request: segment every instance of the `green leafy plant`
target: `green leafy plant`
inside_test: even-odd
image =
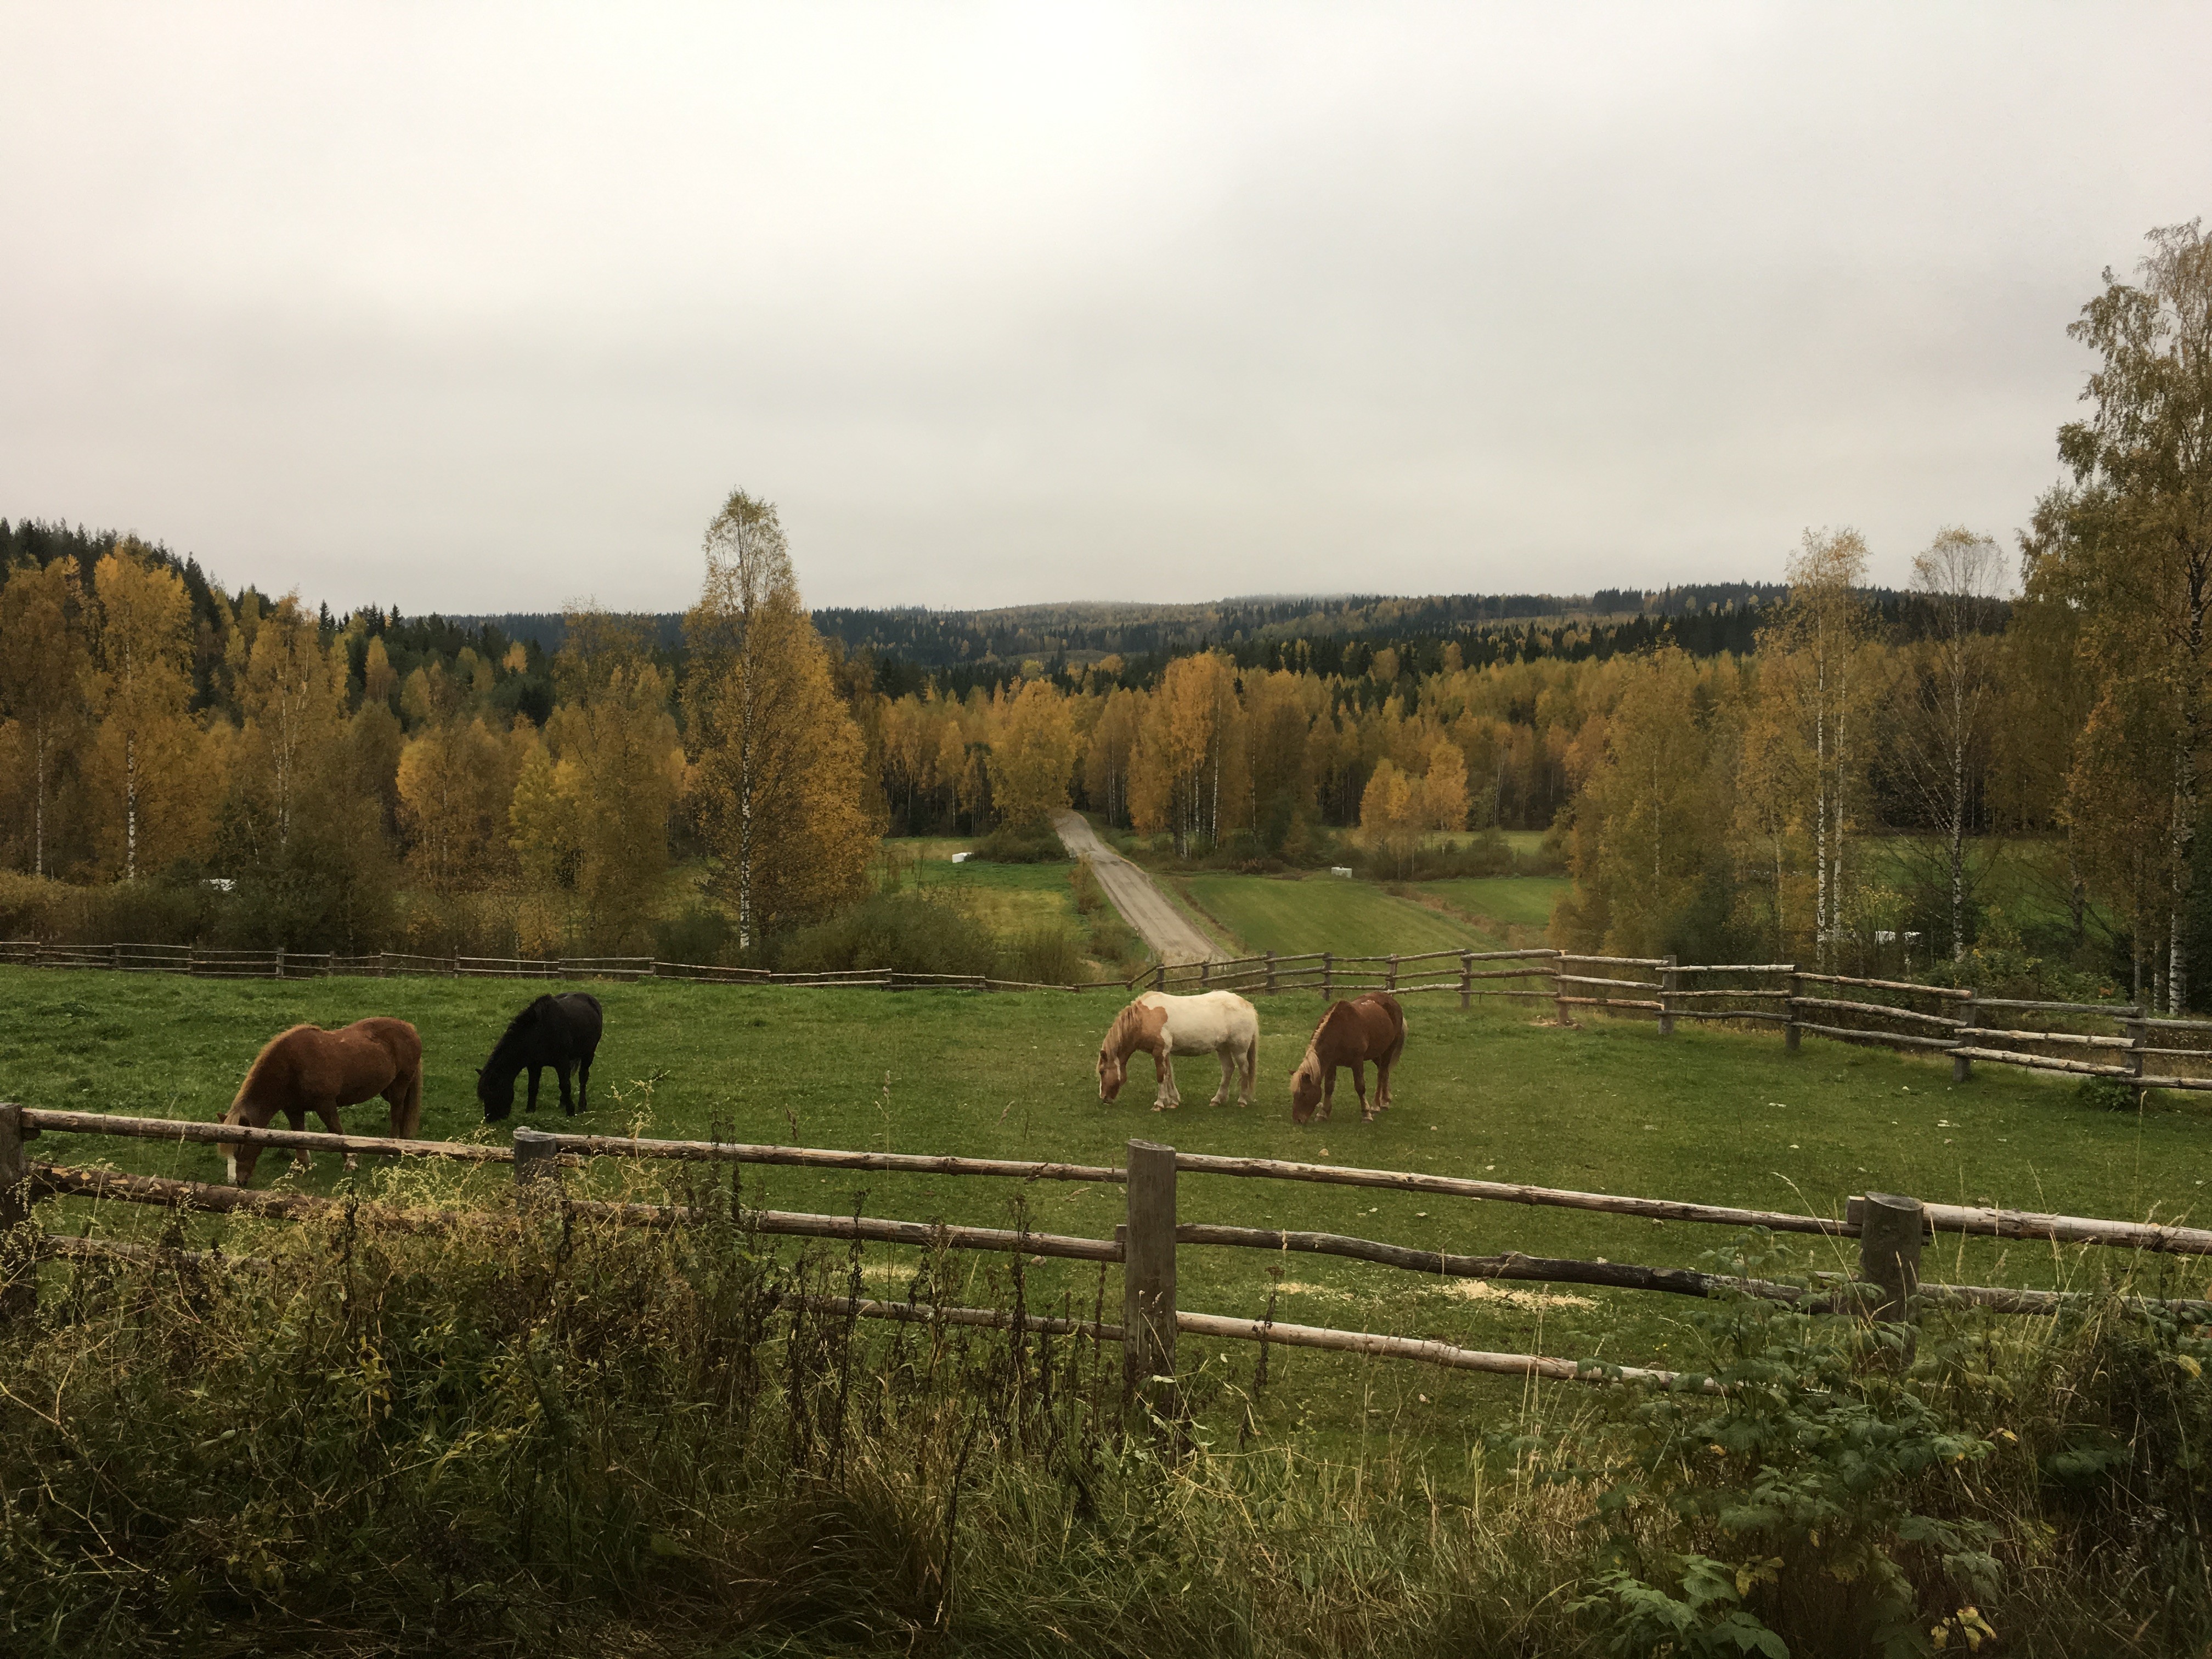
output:
[[[1996,1589],[1990,1526],[1966,1515],[1954,1472],[1989,1455],[1990,1443],[1954,1423],[1938,1382],[1951,1354],[1915,1365],[1909,1340],[1897,1330],[1848,1319],[1814,1321],[1783,1301],[1725,1293],[1690,1316],[1709,1364],[1710,1393],[1695,1379],[1672,1391],[1622,1394],[1607,1431],[1590,1447],[1555,1447],[1554,1479],[1593,1484],[1598,1495],[1589,1524],[1601,1537],[1590,1570],[1595,1588],[1576,1607],[1615,1654],[1873,1654],[1893,1659],[1929,1650],[1927,1603],[1946,1613]],[[1808,1298],[1832,1295],[1834,1286],[1791,1274],[1792,1259],[1759,1232],[1712,1258],[1720,1273],[1797,1285]]]

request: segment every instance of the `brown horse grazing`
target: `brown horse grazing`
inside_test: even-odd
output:
[[[345,1133],[338,1110],[380,1095],[389,1104],[389,1134],[393,1138],[414,1138],[422,1110],[422,1045],[415,1027],[397,1018],[371,1018],[333,1031],[302,1024],[286,1030],[269,1042],[253,1061],[230,1109],[221,1121],[223,1124],[263,1128],[282,1110],[294,1130],[304,1128],[306,1113],[313,1109],[331,1133]],[[257,1144],[226,1144],[229,1179],[240,1188],[249,1184],[259,1152]],[[311,1158],[304,1150],[295,1154],[295,1167],[308,1168]],[[356,1159],[349,1153],[344,1167],[353,1170]]]
[[[1317,1024],[1304,1056],[1291,1079],[1293,1121],[1304,1125],[1316,1115],[1328,1120],[1338,1066],[1349,1066],[1362,1108],[1363,1121],[1370,1121],[1391,1104],[1390,1071],[1403,1049],[1406,1025],[1398,1000],[1379,990],[1332,1005]],[[1372,1060],[1377,1073],[1376,1097],[1370,1106],[1364,1089],[1364,1063]]]

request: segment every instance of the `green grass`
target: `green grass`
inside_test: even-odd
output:
[[[1624,1021],[1563,1030],[1532,1023],[1543,1005],[1490,1004],[1462,1015],[1446,997],[1409,998],[1409,1040],[1392,1114],[1362,1126],[1345,1079],[1336,1121],[1300,1128],[1288,1121],[1286,1085],[1320,1005],[1312,996],[1261,999],[1261,1096],[1255,1109],[1212,1108],[1212,1061],[1181,1062],[1182,1111],[1152,1114],[1150,1064],[1140,1060],[1119,1104],[1097,1100],[1093,1056],[1116,998],[614,984],[597,986],[608,1024],[589,1115],[564,1121],[548,1099],[539,1127],[1117,1164],[1130,1136],[1163,1139],[1187,1151],[1323,1161],[1829,1214],[1862,1189],[2132,1219],[2202,1220],[2212,1119],[2180,1110],[2116,1115],[2082,1109],[2066,1084],[1987,1067],[1954,1090],[1946,1064],[1808,1041],[1794,1060],[1772,1036],[1702,1030],[1662,1040],[1650,1025]],[[515,983],[405,978],[268,984],[3,969],[0,1000],[15,1014],[0,1044],[0,1097],[27,1105],[213,1120],[261,1043],[286,1025],[391,1013],[416,1023],[426,1044],[425,1137],[479,1134],[472,1072],[529,989]],[[1181,1302],[1194,1310],[1257,1316],[1281,1267],[1280,1318],[1436,1337],[1479,1346],[1663,1363],[1680,1335],[1671,1297],[1607,1292],[1483,1294],[1328,1258],[1196,1249],[1182,1253]],[[1307,1185],[1188,1176],[1180,1200],[1184,1219],[1334,1231],[1478,1255],[1504,1250],[1690,1266],[1725,1238],[1714,1228]],[[779,1207],[1006,1225],[1018,1200],[1038,1231],[1109,1237],[1122,1203],[1118,1188],[768,1169],[747,1173],[749,1198]],[[1341,1443],[1380,1410],[1411,1432],[1458,1436],[1468,1418],[1514,1408],[1520,1389],[1496,1380],[1308,1354],[1277,1356],[1267,1422]],[[2120,1270],[2122,1253],[1943,1237],[1927,1271],[1962,1282],[2050,1285]],[[46,1134],[31,1150],[40,1158],[219,1180],[214,1148]],[[1091,1304],[1097,1272],[1055,1262],[1034,1270],[1035,1302]],[[2182,1260],[2172,1294],[2203,1295],[2203,1264]],[[898,1288],[902,1252],[871,1251],[879,1282]],[[109,1210],[100,1227],[152,1226],[156,1212]],[[381,1133],[381,1104],[352,1109],[349,1128]],[[326,1158],[301,1184],[328,1192],[343,1178]],[[1844,1246],[1819,1246],[1818,1266],[1848,1267]],[[264,1154],[258,1184],[295,1179]],[[73,1227],[89,1214],[76,1201],[55,1207]]]
[[[1563,878],[1520,876],[1456,878],[1419,883],[1415,890],[1440,902],[1491,933],[1500,933],[1506,926],[1543,930],[1559,898],[1571,888],[1571,881]]]
[[[1342,954],[1414,954],[1430,951],[1504,948],[1496,934],[1389,892],[1375,884],[1321,874],[1291,878],[1202,873],[1174,881],[1234,945],[1246,951],[1287,954],[1327,951]]]
[[[953,864],[951,854],[972,850],[978,843],[970,837],[885,838],[883,848],[899,862],[904,884],[926,890],[939,900],[951,896],[997,940],[1008,944],[1042,930],[1063,928],[1074,937],[1086,955],[1100,958],[1091,945],[1092,926],[1077,907],[1071,882],[1073,861],[1012,864],[972,860]],[[1109,898],[1102,915],[1120,921]]]

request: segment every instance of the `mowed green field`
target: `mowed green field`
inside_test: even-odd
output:
[[[1255,954],[1272,951],[1280,954],[1330,951],[1341,955],[1415,954],[1431,951],[1504,949],[1502,939],[1466,921],[1391,894],[1373,883],[1318,874],[1289,878],[1205,873],[1175,878],[1167,884],[1180,889],[1233,948]]]
[[[1415,890],[1492,933],[1507,927],[1540,930],[1547,926],[1553,908],[1573,884],[1565,878],[1514,876],[1455,878],[1419,883]]]
[[[1194,1151],[1486,1176],[1505,1181],[1834,1214],[1862,1189],[2127,1218],[2203,1219],[2212,1119],[2175,1110],[2120,1115],[2084,1109],[2064,1084],[1987,1067],[1955,1090],[1942,1063],[1808,1042],[1794,1060],[1772,1036],[1705,1030],[1661,1039],[1650,1024],[1617,1021],[1561,1030],[1504,1001],[1462,1015],[1447,997],[1409,998],[1409,1037],[1392,1113],[1363,1126],[1345,1079],[1335,1121],[1300,1127],[1288,1121],[1285,1084],[1320,1006],[1311,996],[1261,999],[1261,1097],[1255,1108],[1212,1107],[1212,1060],[1181,1062],[1182,1110],[1154,1115],[1146,1060],[1117,1105],[1097,1099],[1093,1058],[1117,995],[903,993],[613,983],[593,986],[607,1012],[591,1113],[563,1121],[550,1094],[534,1121],[544,1127],[1117,1164],[1133,1135]],[[213,1120],[263,1041],[286,1025],[391,1013],[416,1024],[427,1048],[424,1136],[504,1139],[510,1127],[479,1125],[472,1073],[529,988],[512,982],[408,979],[261,983],[0,969],[0,1097],[39,1106]],[[1255,1316],[1279,1281],[1279,1319],[1441,1338],[1478,1347],[1664,1364],[1690,1360],[1677,1299],[1656,1295],[1444,1282],[1331,1258],[1192,1247],[1182,1252],[1180,1303],[1189,1310]],[[1712,1227],[1289,1182],[1186,1176],[1178,1198],[1182,1219],[1340,1232],[1431,1248],[1694,1265],[1729,1236]],[[1437,1444],[1523,1409],[1524,1390],[1505,1380],[1334,1356],[1277,1352],[1260,1421],[1273,1431],[1304,1426],[1335,1445],[1382,1418]],[[1034,1230],[1106,1238],[1121,1212],[1119,1187],[748,1168],[747,1201],[791,1209],[1008,1225],[1021,1203]],[[1944,1237],[1927,1269],[1957,1282],[2089,1283],[2128,1265],[2123,1252]],[[32,1146],[36,1158],[219,1180],[215,1149],[47,1133]],[[1119,1305],[1112,1273],[1054,1261],[1030,1268],[1030,1305]],[[159,1212],[75,1201],[44,1206],[50,1228],[146,1229]],[[1189,1346],[1185,1364],[1248,1388],[1255,1353],[1249,1345]],[[328,1157],[304,1178],[267,1155],[258,1179],[330,1192],[345,1178]],[[911,1273],[911,1253],[871,1248],[869,1283],[896,1295]],[[2161,1258],[2166,1294],[2203,1295],[2203,1262]],[[971,1297],[990,1299],[1000,1257],[963,1257]],[[441,1176],[495,1201],[508,1177],[494,1167]],[[1847,1267],[1849,1245],[1795,1239],[1808,1266]],[[381,1106],[354,1109],[349,1127],[380,1133]],[[623,1172],[604,1159],[578,1185],[612,1182]],[[359,1177],[371,1185],[395,1176],[374,1163]]]

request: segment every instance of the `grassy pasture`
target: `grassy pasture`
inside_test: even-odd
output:
[[[885,848],[915,861],[906,870],[906,880],[939,899],[949,897],[967,909],[995,937],[1005,940],[1042,928],[1063,927],[1082,938],[1085,929],[1070,884],[1071,863],[1004,864],[977,860],[953,864],[949,854],[969,849],[974,843],[938,838],[885,841]]]
[[[1341,954],[1410,954],[1443,950],[1504,948],[1501,939],[1478,926],[1389,893],[1373,883],[1336,878],[1324,873],[1298,877],[1255,877],[1208,872],[1176,878],[1169,884],[1181,889],[1235,949],[1255,954],[1272,950],[1282,954],[1328,951]]]
[[[749,988],[653,983],[597,986],[608,1020],[590,1115],[565,1122],[550,1098],[534,1121],[542,1127],[1115,1164],[1129,1136],[1164,1139],[1183,1149],[1470,1175],[1558,1186],[1828,1213],[1865,1188],[2083,1214],[2202,1223],[2212,1121],[2183,1109],[2121,1115],[2082,1109],[2066,1084],[1989,1067],[1954,1090],[1947,1064],[1808,1041],[1794,1060],[1773,1036],[1700,1030],[1662,1041],[1648,1024],[1603,1021],[1566,1031],[1534,1023],[1534,1005],[1491,1004],[1463,1015],[1444,997],[1413,998],[1396,1110],[1363,1126],[1346,1086],[1334,1123],[1291,1124],[1285,1085],[1319,1006],[1310,996],[1261,1000],[1261,1101],[1252,1110],[1210,1107],[1212,1060],[1181,1063],[1182,1111],[1154,1115],[1146,1061],[1117,1105],[1097,1100],[1092,1058],[1115,997]],[[425,1038],[425,1136],[479,1135],[472,1073],[529,988],[510,982],[409,979],[257,983],[0,969],[0,1097],[43,1107],[214,1119],[265,1037],[300,1020],[330,1025],[374,1012],[410,1018]],[[1666,1364],[1680,1332],[1670,1297],[1439,1284],[1359,1263],[1193,1248],[1181,1261],[1182,1306],[1222,1314],[1259,1314],[1280,1268],[1279,1318],[1443,1338],[1471,1346]],[[1724,1237],[1711,1228],[1291,1183],[1187,1176],[1180,1200],[1184,1219],[1335,1231],[1461,1252],[1504,1250],[1691,1266]],[[1345,1449],[1379,1422],[1440,1449],[1523,1407],[1519,1386],[1405,1364],[1277,1352],[1260,1423]],[[1121,1210],[1119,1188],[772,1169],[746,1173],[749,1200],[780,1207],[1007,1225],[1018,1201],[1036,1230],[1108,1237]],[[2125,1264],[2121,1252],[1944,1237],[1932,1249],[1929,1273],[1980,1284],[2094,1283]],[[215,1150],[48,1134],[32,1148],[40,1158],[217,1180]],[[1089,1307],[1102,1288],[1097,1272],[1054,1261],[1031,1269],[1031,1305]],[[1191,1345],[1185,1363],[1244,1386],[1254,1351]],[[330,1192],[344,1179],[331,1158],[302,1178],[265,1153],[259,1177]],[[902,1252],[871,1247],[871,1279],[894,1294],[903,1286]],[[2204,1264],[2175,1261],[2170,1294],[2203,1295]],[[157,1212],[114,1208],[99,1221],[108,1231],[154,1225]],[[1818,1267],[1847,1266],[1842,1249],[1806,1240]],[[355,1109],[349,1127],[380,1133],[381,1109]],[[496,1166],[465,1179],[489,1196],[507,1181]],[[72,1229],[90,1216],[74,1200],[48,1211]]]
[[[1512,928],[1541,931],[1547,926],[1553,908],[1573,884],[1565,878],[1511,876],[1443,879],[1417,884],[1416,890],[1491,933],[1502,933]]]

